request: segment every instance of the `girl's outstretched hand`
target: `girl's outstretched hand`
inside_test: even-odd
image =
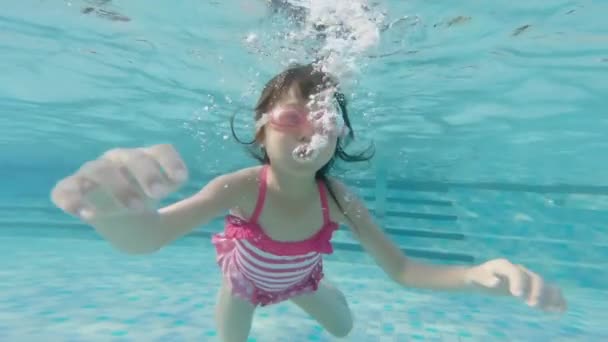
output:
[[[567,304],[560,289],[554,285],[548,284],[537,274],[520,265],[516,265],[505,259],[495,259],[469,269],[466,274],[466,280],[468,284],[496,294],[509,295],[522,299],[530,306],[546,311],[553,312],[564,312],[567,308]]]
[[[187,180],[188,174],[185,164],[176,150],[171,145],[162,144],[141,148],[114,149],[105,153],[97,159],[87,162],[73,174],[59,181],[53,189],[51,195],[52,201],[58,208],[87,222],[114,222],[116,218],[146,211],[151,211],[155,208],[151,204],[159,201],[174,191]]]

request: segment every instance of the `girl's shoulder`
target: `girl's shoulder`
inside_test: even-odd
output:
[[[239,191],[245,191],[250,188],[257,189],[259,185],[260,177],[260,173],[262,166],[253,166],[249,167],[243,168],[224,174],[220,176],[224,181],[226,187],[232,186]]]
[[[228,174],[227,175],[241,181],[257,181],[260,174],[260,172],[263,166],[261,165],[254,165],[256,166],[247,167],[239,169]]]
[[[344,224],[348,222],[347,215],[350,208],[350,200],[352,195],[349,189],[340,179],[330,176],[326,176],[328,192],[330,196],[328,196],[330,205],[331,214],[333,219],[341,224]]]
[[[223,183],[225,188],[230,188],[230,191],[234,193],[236,197],[236,207],[248,206],[245,204],[256,200],[260,182],[260,173],[262,166],[253,166],[236,170],[225,174],[220,177],[224,178]]]
[[[352,223],[352,219],[369,213],[365,201],[351,188],[338,178],[328,176],[327,178],[328,184],[333,194],[332,199],[332,212],[341,223],[347,224]]]

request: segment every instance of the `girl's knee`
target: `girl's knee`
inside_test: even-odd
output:
[[[322,282],[317,291],[313,293],[300,296],[292,299],[292,301],[314,318],[329,334],[339,338],[348,336],[353,328],[353,317],[346,298],[344,294],[336,288],[330,285],[326,282]]]
[[[352,313],[349,306],[346,298],[342,292],[338,291],[338,296],[339,300],[344,306],[341,317],[329,327],[328,332],[335,337],[339,338],[343,338],[349,335],[352,330],[354,325]]]
[[[333,336],[338,338],[342,338],[346,337],[350,334],[352,330],[354,325],[353,322],[352,317],[348,317],[343,319],[343,321],[330,327],[328,327],[327,331]]]

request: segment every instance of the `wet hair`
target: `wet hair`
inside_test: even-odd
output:
[[[322,91],[332,88],[338,89],[339,83],[333,76],[328,73],[319,70],[312,64],[293,65],[269,80],[265,86],[255,107],[255,121],[259,121],[263,114],[267,113],[295,87],[305,99]],[[348,114],[346,96],[339,91],[335,91],[334,96],[340,110],[344,123],[348,129],[348,134],[344,137],[339,137],[332,158],[316,172],[315,178],[322,181],[339,208],[343,210],[328,180],[327,176],[338,159],[344,162],[359,162],[368,161],[374,156],[374,148],[372,144],[362,152],[355,154],[351,154],[345,151],[345,147],[354,139],[354,134]],[[254,140],[250,142],[243,142],[238,138],[234,129],[234,114],[230,120],[232,135],[240,144],[249,145],[248,152],[262,164],[271,164],[264,148],[257,143],[263,134],[263,130],[258,131]]]

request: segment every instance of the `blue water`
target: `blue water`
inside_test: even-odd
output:
[[[607,154],[608,26],[603,23],[608,3],[595,1],[495,2],[470,1],[456,6],[450,2],[382,1],[378,8],[388,13],[387,22],[407,15],[418,17],[383,32],[380,46],[363,57],[356,83],[349,88],[353,124],[362,145],[374,140],[378,156],[372,163],[339,172],[364,198],[387,233],[414,258],[430,262],[472,264],[503,255],[525,265],[562,286],[570,307],[565,316],[544,315],[510,299],[400,289],[386,278],[345,230],[335,235],[336,251],[327,262],[328,278],[343,290],[353,309],[356,322],[348,341],[608,341],[605,308],[608,304],[608,164]],[[246,136],[250,109],[263,82],[280,69],[281,55],[267,54],[280,46],[281,20],[269,15],[263,1],[183,2],[173,5],[134,1],[25,1],[3,6],[0,12],[0,230],[0,341],[153,341],[216,341],[212,311],[219,280],[208,235],[222,228],[219,220],[151,256],[129,257],[116,252],[90,230],[52,207],[47,196],[54,183],[109,148],[171,142],[181,151],[193,174],[186,187],[166,202],[194,193],[211,176],[253,163],[231,139],[227,118],[238,110],[240,130]],[[331,341],[329,335],[294,306],[286,303],[257,311],[251,341]],[[243,43],[251,32],[271,40],[258,51]]]

